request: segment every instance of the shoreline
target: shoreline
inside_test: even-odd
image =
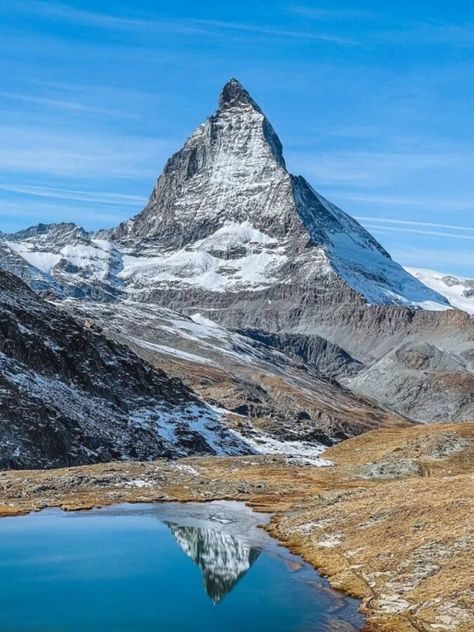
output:
[[[467,632],[474,627],[474,602],[470,602],[467,590],[474,551],[474,536],[471,524],[473,492],[474,450],[474,422],[374,431],[334,446],[326,453],[336,465],[323,468],[306,466],[274,456],[218,457],[190,457],[176,461],[108,463],[55,470],[0,471],[0,516],[7,517],[56,507],[66,511],[85,510],[118,503],[197,502],[228,500],[243,502],[254,511],[272,514],[269,523],[263,526],[271,536],[314,567],[337,590],[361,600],[360,612],[366,619],[365,632],[434,632],[445,631]],[[428,558],[432,569],[427,573]]]

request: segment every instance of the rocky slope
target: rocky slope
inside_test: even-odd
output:
[[[449,421],[453,420],[466,421],[474,419],[474,373],[472,362],[468,363],[462,356],[447,352],[427,342],[406,342],[384,356],[370,367],[343,381],[352,391],[369,396],[376,401],[386,405],[414,420],[423,421],[428,418],[433,421]]]
[[[326,345],[307,345],[307,358],[293,354],[289,356],[260,341],[232,332],[197,314],[190,318],[171,310],[129,301],[111,304],[73,301],[66,301],[61,305],[77,318],[91,319],[100,326],[107,336],[127,344],[141,357],[152,365],[166,369],[167,373],[178,377],[209,403],[230,412],[226,416],[227,422],[259,452],[280,452],[303,456],[312,459],[317,458],[321,450],[321,442],[327,444],[377,427],[407,425],[408,421],[351,392],[314,367],[319,364],[331,367],[340,366],[342,352]]]
[[[193,453],[248,453],[254,451],[223,426],[217,413],[205,405],[177,378],[170,378],[161,370],[155,369],[141,360],[126,347],[111,341],[99,333],[94,326],[85,326],[40,298],[14,275],[0,270],[0,468],[45,467],[89,463],[124,458],[144,459]]]

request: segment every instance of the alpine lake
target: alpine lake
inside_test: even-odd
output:
[[[0,630],[7,632],[152,632],[161,631],[226,632],[248,631],[289,632],[348,632],[362,629],[364,619],[357,613],[358,602],[331,589],[328,583],[312,567],[280,545],[260,527],[270,516],[255,513],[241,504],[230,502],[118,505],[87,511],[72,512],[50,509],[27,515],[0,519]]]

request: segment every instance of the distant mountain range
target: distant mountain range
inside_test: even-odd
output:
[[[452,306],[468,313],[474,316],[474,279],[470,279],[446,273],[437,272],[432,270],[412,268],[405,268],[409,273],[427,286],[441,294],[447,298]]]
[[[474,281],[401,267],[361,225],[314,190],[303,178],[287,173],[281,142],[259,106],[234,78],[223,87],[217,111],[205,121],[167,163],[143,212],[113,229],[91,233],[74,224],[37,225],[21,232],[0,235],[0,266],[7,272],[0,277],[8,292],[0,292],[0,306],[13,305],[15,292],[28,309],[10,313],[9,333],[16,318],[26,331],[14,331],[18,346],[28,339],[30,313],[44,312],[44,317],[58,323],[53,346],[17,358],[5,342],[9,362],[22,362],[15,369],[17,375],[33,371],[42,376],[41,354],[68,354],[69,364],[84,366],[84,343],[71,347],[64,329],[77,327],[77,335],[99,339],[101,362],[112,367],[114,349],[122,358],[126,346],[141,358],[126,356],[155,381],[153,370],[164,369],[159,378],[179,386],[183,397],[178,403],[164,391],[143,398],[141,409],[155,410],[152,447],[134,452],[128,446],[131,417],[122,411],[110,416],[85,452],[76,444],[73,461],[100,460],[118,455],[130,458],[193,452],[277,451],[317,458],[321,445],[381,425],[474,418],[474,318]],[[1,461],[9,466],[27,464],[30,449],[32,464],[62,464],[69,448],[65,445],[60,458],[33,456],[33,449],[13,443],[5,429]],[[2,420],[6,428],[15,416],[15,434],[53,415],[39,410],[36,391],[26,387],[20,392],[35,412],[34,423],[15,412],[14,395]],[[73,420],[86,406],[80,398],[68,408],[54,413]],[[90,372],[90,381],[99,383],[105,374],[96,362]],[[18,276],[53,307],[17,283],[9,273]],[[180,422],[183,405],[193,408],[192,421]],[[42,338],[44,325],[34,321],[33,340]],[[184,422],[183,434],[194,439],[176,439],[176,425]],[[39,400],[50,403],[58,397],[43,390]],[[58,375],[71,386],[75,377],[60,370]],[[143,384],[137,384],[129,402],[140,396]],[[176,412],[158,412],[166,403]],[[121,407],[119,390],[113,404]]]

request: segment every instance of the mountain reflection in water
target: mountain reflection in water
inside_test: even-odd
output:
[[[236,584],[246,573],[260,555],[260,550],[247,544],[243,541],[226,532],[205,527],[189,526],[182,526],[167,521],[165,523],[171,531],[177,542],[185,552],[203,572],[204,584],[206,592],[212,601],[217,604],[231,591]]]

